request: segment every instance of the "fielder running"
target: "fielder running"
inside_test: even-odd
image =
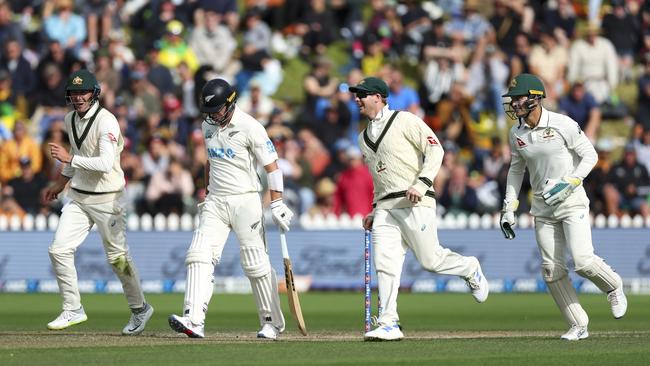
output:
[[[535,76],[530,74],[520,74],[513,79],[504,97],[510,98],[509,102],[504,103],[504,107],[511,118],[519,120],[509,131],[509,141],[512,155],[501,216],[501,227],[506,239],[514,239],[515,212],[518,206],[518,197],[526,167],[529,171],[533,195],[530,214],[534,216],[537,243],[542,257],[542,275],[552,296],[571,329],[560,337],[566,340],[580,340],[588,337],[588,316],[580,304],[575,290],[568,276],[565,253],[568,247],[574,260],[576,273],[594,283],[601,291],[606,292],[615,319],[623,317],[627,308],[627,301],[623,291],[621,277],[594,252],[591,236],[589,204],[582,182],[597,162],[597,154],[591,143],[574,120],[569,117],[546,110],[540,103],[545,96],[544,84]]]
[[[350,88],[361,111],[369,120],[369,126],[360,134],[359,141],[364,159],[372,174],[374,186],[374,209],[363,221],[364,228],[373,232],[373,261],[377,272],[379,295],[383,309],[378,319],[379,327],[364,334],[364,340],[399,340],[403,338],[397,311],[397,298],[404,259],[408,248],[412,249],[417,259],[425,270],[435,273],[459,276],[466,281],[476,301],[483,302],[487,299],[489,291],[488,284],[477,258],[464,256],[442,247],[438,241],[436,218],[436,202],[432,185],[442,162],[444,152],[435,134],[423,121],[410,112],[390,110],[386,102],[388,88],[385,82],[370,76]]]
[[[53,321],[47,324],[49,329],[58,330],[86,321],[87,317],[81,304],[74,261],[74,253],[87,236],[93,225],[97,225],[109,264],[121,282],[132,316],[121,332],[125,335],[136,335],[142,332],[154,311],[152,306],[146,303],[136,268],[129,254],[125,233],[126,225],[125,212],[121,202],[125,180],[120,164],[120,156],[124,143],[116,117],[101,106],[98,99],[101,90],[94,75],[86,70],[78,70],[69,77],[66,87],[66,102],[75,109],[65,116],[65,128],[70,138],[71,152],[54,143],[49,144],[52,156],[64,164],[63,170],[56,181],[44,191],[44,200],[49,201],[54,200],[70,180],[68,197],[72,200],[64,206],[54,240],[49,249],[49,254],[63,300],[63,312]]]
[[[206,313],[213,290],[213,274],[215,266],[219,263],[224,246],[231,229],[235,232],[240,244],[241,265],[250,282],[257,306],[261,328],[256,337],[276,340],[285,327],[285,321],[281,310],[275,270],[271,266],[266,246],[260,192],[262,188],[256,169],[258,161],[266,171],[272,201],[270,205],[274,222],[283,230],[288,231],[293,212],[282,202],[283,176],[277,165],[277,153],[264,128],[259,122],[236,106],[237,92],[223,79],[212,79],[203,87],[200,102],[200,109],[205,115],[202,129],[208,154],[206,173],[209,177],[208,194],[204,202],[199,205],[200,222],[186,255],[187,277],[183,316],[172,315],[168,318],[171,329],[194,338],[203,338]]]

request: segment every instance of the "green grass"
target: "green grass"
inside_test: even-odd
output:
[[[183,299],[181,294],[146,296],[156,311],[145,332],[139,337],[123,337],[118,334],[129,316],[124,298],[119,295],[83,295],[83,303],[89,318],[87,322],[64,331],[48,332],[44,325],[57,315],[61,300],[56,294],[0,294],[0,365],[173,365],[177,364],[206,365],[349,365],[372,364],[379,365],[474,364],[519,365],[647,364],[650,340],[650,296],[630,296],[628,314],[621,320],[612,319],[604,295],[581,295],[582,304],[590,316],[590,339],[578,342],[562,342],[558,336],[565,331],[565,325],[550,296],[546,294],[492,294],[485,304],[476,304],[468,294],[401,294],[399,303],[401,318],[406,338],[403,342],[385,343],[362,343],[363,310],[363,295],[359,293],[307,293],[300,296],[310,336],[304,338],[299,335],[286,307],[286,297],[282,296],[288,328],[279,342],[264,342],[254,338],[258,325],[252,295],[214,295],[206,324],[206,338],[202,340],[188,339],[169,330],[166,319],[168,315],[180,310]]]

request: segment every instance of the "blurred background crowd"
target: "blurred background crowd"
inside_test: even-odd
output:
[[[68,109],[64,98],[67,75],[81,67],[93,71],[101,84],[101,104],[117,116],[126,142],[121,160],[127,179],[126,197],[129,213],[193,213],[205,194],[203,172],[206,156],[200,126],[202,117],[197,108],[198,95],[206,80],[221,76],[239,90],[238,106],[264,124],[278,151],[285,180],[285,201],[299,214],[365,215],[371,210],[372,180],[357,147],[358,133],[366,124],[347,88],[369,75],[381,77],[390,86],[389,107],[419,114],[444,143],[445,159],[435,183],[441,213],[492,213],[500,211],[510,153],[505,134],[514,122],[505,116],[502,97],[511,78],[524,71],[536,74],[546,83],[545,107],[573,117],[598,149],[600,161],[585,183],[594,214],[649,216],[650,156],[650,2],[639,0],[498,0],[490,1],[468,0],[129,0],[0,0],[0,214],[17,215],[58,212],[61,202],[43,205],[38,194],[62,169],[50,156],[47,142],[69,145],[62,121]],[[524,182],[521,212],[527,212],[531,188]]]

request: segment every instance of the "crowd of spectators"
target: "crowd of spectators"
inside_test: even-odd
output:
[[[264,124],[278,151],[289,205],[299,214],[366,215],[371,209],[372,181],[357,148],[358,132],[366,125],[348,88],[369,75],[383,78],[390,87],[389,107],[419,114],[443,142],[446,155],[435,183],[441,211],[452,213],[490,213],[499,212],[510,154],[505,132],[514,123],[504,114],[501,97],[511,77],[522,72],[534,73],[544,81],[547,95],[543,105],[573,117],[597,148],[601,160],[585,183],[594,214],[649,214],[650,158],[650,2],[641,0],[578,1],[560,0],[448,0],[428,1],[406,0],[135,0],[0,0],[0,214],[56,213],[62,202],[44,205],[36,195],[62,168],[49,154],[46,142],[69,143],[62,122],[67,109],[64,96],[67,74],[84,67],[95,73],[102,87],[101,104],[116,114],[126,141],[121,160],[126,175],[128,210],[134,213],[192,213],[205,194],[203,169],[206,158],[197,101],[201,88],[210,78],[221,77],[235,85],[239,93],[238,106]],[[298,84],[304,96],[298,102],[285,100],[276,93],[283,83],[300,77],[286,72],[285,64],[296,58],[310,68]],[[628,131],[625,144],[603,133],[603,124],[618,120]],[[635,103],[623,103],[617,92],[625,84],[637,90]],[[328,55],[331,48],[344,49],[345,60],[334,62]],[[621,161],[612,160],[617,147],[623,150]],[[522,212],[527,210],[529,200],[522,199]]]

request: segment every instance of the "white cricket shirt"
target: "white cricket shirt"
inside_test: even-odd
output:
[[[230,122],[223,128],[217,125],[211,125],[204,121],[202,127],[208,159],[210,165],[208,190],[209,194],[224,195],[233,195],[261,191],[262,186],[256,169],[258,162],[264,167],[278,159],[277,152],[264,127],[255,118],[236,107]]]

